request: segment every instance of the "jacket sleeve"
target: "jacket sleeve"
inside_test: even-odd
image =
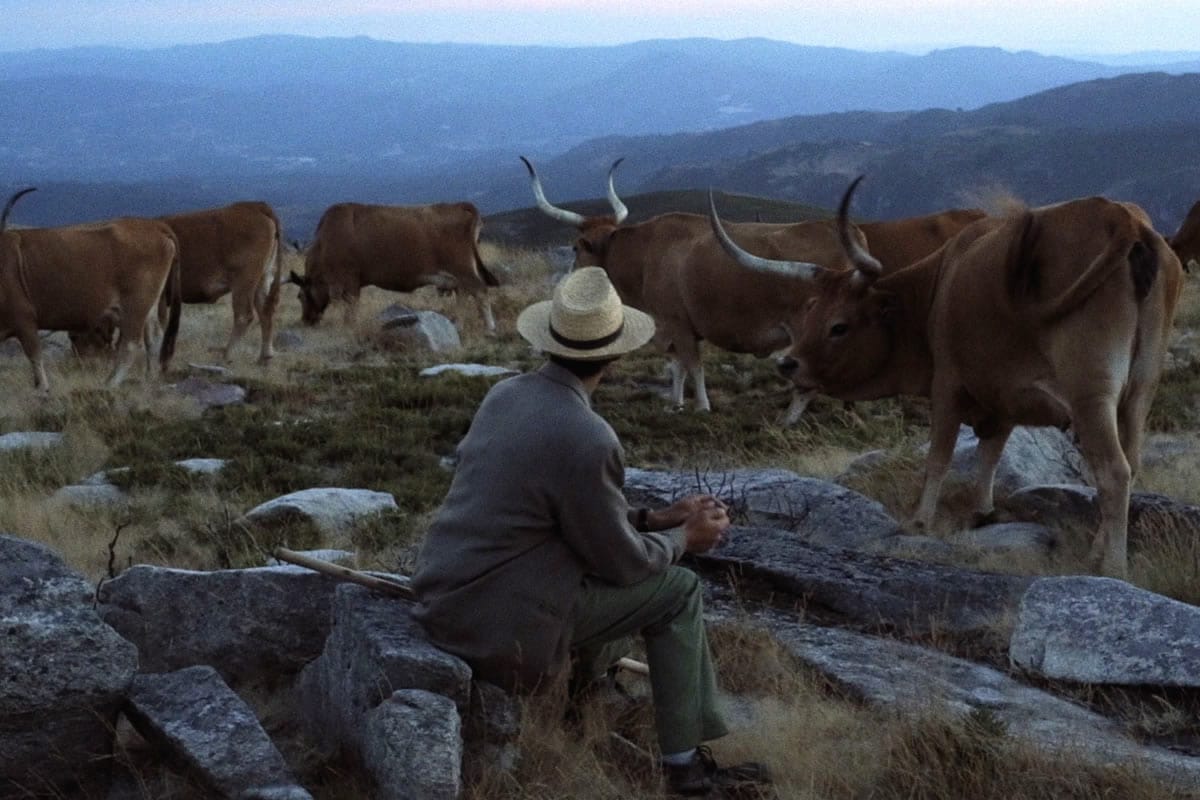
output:
[[[563,489],[557,510],[559,527],[567,544],[584,563],[586,572],[616,585],[631,585],[663,571],[681,557],[684,551],[684,535],[682,529],[660,532],[638,533],[629,520],[629,506],[623,494],[624,466],[620,445],[610,446],[594,443],[576,449],[563,480]]]

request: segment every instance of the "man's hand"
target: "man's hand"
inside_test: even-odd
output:
[[[650,512],[649,519],[650,527],[655,530],[661,530],[684,525],[690,517],[700,512],[717,508],[727,510],[725,504],[717,498],[707,494],[698,494],[682,498],[666,508]]]
[[[705,505],[690,515],[683,524],[686,551],[690,553],[702,553],[709,550],[721,541],[722,535],[731,524],[725,506],[719,502],[715,505]]]

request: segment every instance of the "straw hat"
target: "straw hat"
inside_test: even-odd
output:
[[[528,307],[518,316],[517,327],[520,334],[535,347],[545,353],[583,361],[610,359],[634,350],[649,341],[656,330],[651,316],[622,304],[605,271],[598,267],[586,267],[571,272],[556,285],[552,300],[539,302]]]

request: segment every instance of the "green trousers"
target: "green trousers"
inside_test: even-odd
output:
[[[723,736],[729,732],[717,708],[716,680],[704,625],[702,596],[699,578],[687,568],[672,566],[662,573],[631,586],[617,586],[588,578],[575,612],[572,651],[577,676],[600,676],[621,657],[629,653],[630,637],[640,634],[645,642],[659,743],[662,754],[686,751],[705,741]]]

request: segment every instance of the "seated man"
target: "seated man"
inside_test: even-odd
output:
[[[458,450],[459,459],[452,485],[424,540],[412,585],[419,599],[415,612],[436,645],[467,660],[479,678],[513,690],[534,688],[563,673],[573,657],[583,678],[601,677],[620,655],[619,644],[633,635],[642,635],[648,659],[657,730],[668,786],[675,793],[701,795],[733,782],[769,782],[761,765],[719,768],[701,743],[728,733],[715,704],[716,684],[703,621],[701,587],[696,574],[675,564],[685,552],[704,552],[716,544],[730,523],[723,504],[706,494],[687,497],[662,510],[631,509],[623,494],[623,450],[614,431],[590,406],[590,397],[613,360],[649,341],[655,330],[650,316],[622,304],[603,269],[589,267],[571,273],[557,285],[552,299],[524,309],[516,324],[521,335],[550,358],[539,370],[501,381],[487,394]]]

